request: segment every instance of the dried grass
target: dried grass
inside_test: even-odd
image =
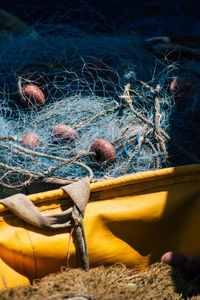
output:
[[[131,299],[171,299],[175,300],[182,299],[190,299],[195,300],[200,299],[200,283],[199,279],[191,281],[186,275],[182,269],[175,269],[167,265],[160,263],[155,263],[149,267],[145,273],[139,273],[122,265],[115,265],[108,267],[101,266],[96,268],[93,268],[86,272],[80,269],[63,269],[59,274],[50,274],[39,281],[35,281],[32,285],[21,287],[6,289],[0,295],[0,299],[4,300],[11,299],[15,300],[19,299],[21,300],[26,299],[35,300],[40,299],[47,300],[72,299],[76,300],[93,299],[97,300],[98,299],[124,299],[122,300]]]

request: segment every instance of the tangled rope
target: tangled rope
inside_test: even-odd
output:
[[[200,76],[193,66],[188,64],[180,66],[168,60],[160,60],[153,55],[158,44],[151,45],[152,41],[146,41],[137,35],[133,36],[119,36],[108,34],[96,35],[83,32],[79,29],[62,24],[56,26],[55,31],[51,31],[52,27],[44,26],[41,31],[37,31],[37,26],[31,31],[18,35],[10,31],[10,42],[0,44],[1,51],[0,62],[1,69],[0,78],[0,185],[7,189],[24,187],[36,180],[42,180],[52,177],[74,181],[89,175],[91,181],[138,172],[179,165],[200,162],[198,152],[199,146],[197,121],[199,108],[198,95],[199,90],[198,86],[190,101],[185,104],[184,96],[181,101],[176,99],[169,90],[170,83],[177,76],[190,75],[198,81]],[[57,125],[68,126],[77,135],[72,144],[55,142],[52,137],[53,130]],[[96,141],[103,141],[112,145],[112,159],[109,158],[110,153],[105,153],[105,149],[91,150],[91,146]],[[37,137],[34,146],[29,147],[24,141],[24,137],[31,132]],[[99,155],[110,162],[103,164],[94,164]]]

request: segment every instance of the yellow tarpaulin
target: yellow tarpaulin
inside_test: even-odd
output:
[[[149,264],[159,260],[162,254],[170,250],[178,251],[187,256],[200,254],[200,241],[199,237],[200,221],[200,165],[193,165],[135,174],[91,184],[90,188],[91,192],[90,201],[87,206],[84,219],[90,266],[105,264],[122,263],[143,272]],[[0,205],[0,288],[27,284],[35,278],[41,278],[49,273],[59,271],[62,266],[78,267],[75,248],[69,232],[62,230],[54,232],[42,230],[28,224],[16,217],[5,208]],[[67,208],[66,193],[61,189],[30,195],[28,196],[42,213],[51,213],[62,210]]]

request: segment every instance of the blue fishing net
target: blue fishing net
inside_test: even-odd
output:
[[[0,164],[1,171],[0,182],[3,187],[9,188],[26,186],[35,180],[42,179],[49,177],[66,178],[73,180],[88,176],[94,181],[103,178],[111,178],[135,172],[139,172],[173,166],[199,162],[199,129],[197,125],[199,121],[199,88],[196,63],[188,59],[184,68],[179,64],[170,60],[164,50],[162,59],[149,49],[149,43],[138,34],[91,33],[69,24],[42,24],[38,21],[19,33],[5,30],[1,32],[0,53]],[[98,166],[94,163],[90,149],[91,144],[98,139],[104,139],[110,142],[115,147],[116,157],[112,164]],[[79,138],[72,146],[61,143],[54,143],[52,139],[52,131],[53,127],[60,124],[68,125],[77,131]],[[21,91],[26,84],[37,85],[43,93],[45,98],[45,103],[41,108],[23,106],[24,98]],[[191,77],[191,69],[192,73],[193,88],[188,92],[187,96],[180,94],[178,99],[168,90],[173,79],[179,76]],[[36,133],[40,141],[39,145],[33,149],[22,144],[23,137],[28,133]]]

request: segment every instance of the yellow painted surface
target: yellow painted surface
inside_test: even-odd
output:
[[[84,222],[88,247],[90,266],[105,264],[122,263],[143,272],[149,264],[159,260],[162,254],[170,250],[180,251],[187,256],[200,254],[200,241],[198,237],[200,225],[200,165],[172,168],[124,176],[114,179],[91,184],[91,197],[86,209]],[[38,229],[25,223],[1,206],[0,211],[0,276],[0,288],[10,286],[26,284],[35,278],[41,278],[49,273],[59,271],[62,265],[66,266],[68,249],[70,253],[69,267],[77,267],[76,252],[72,239],[69,247],[70,234],[65,230],[53,232]],[[43,214],[56,212],[66,208],[70,200],[62,190],[58,189],[28,196]]]

